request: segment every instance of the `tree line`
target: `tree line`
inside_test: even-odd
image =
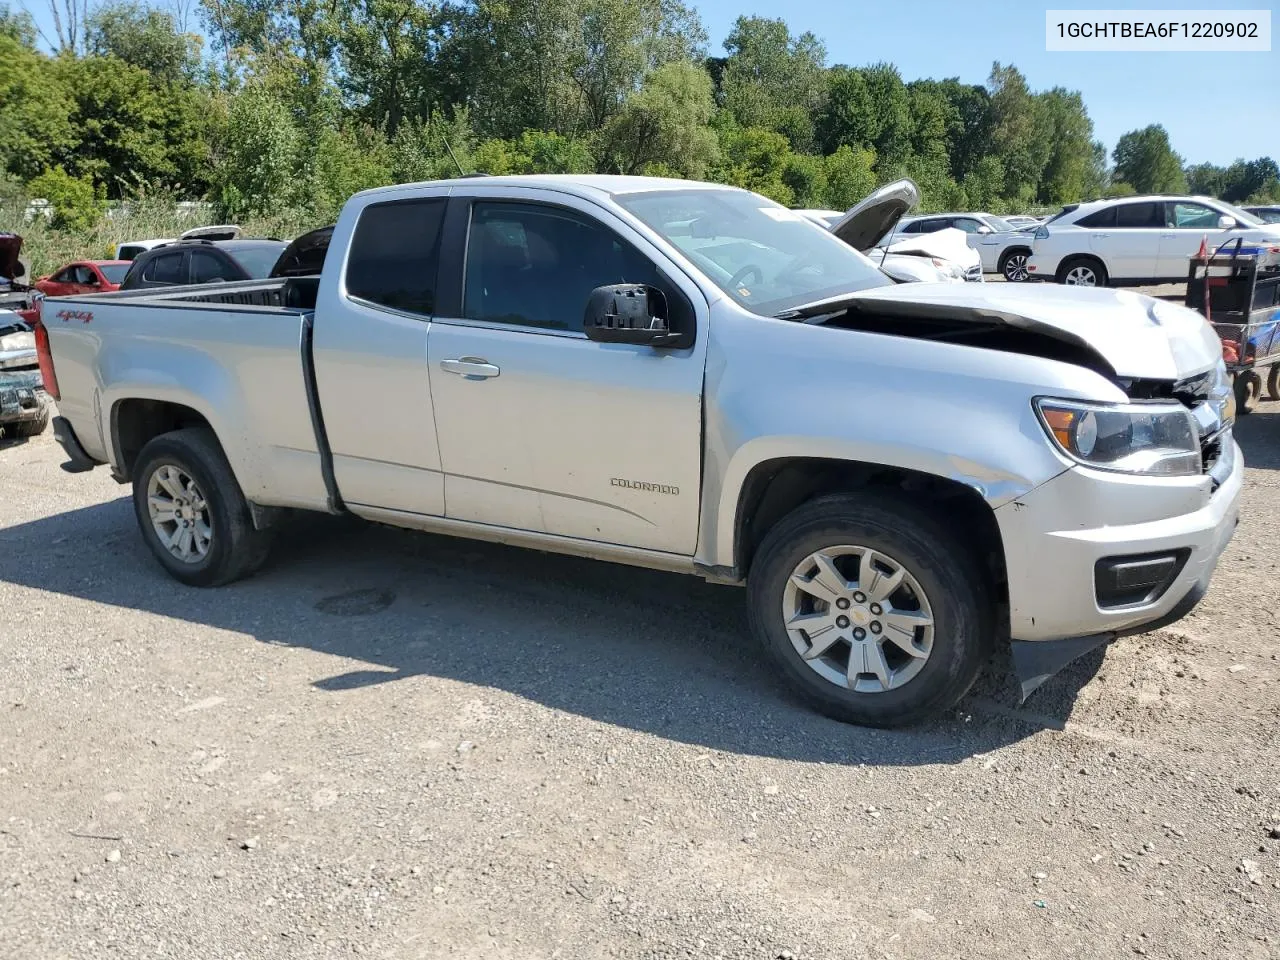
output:
[[[60,223],[72,227],[92,222],[111,200],[165,192],[181,198],[207,198],[230,221],[282,215],[330,222],[349,194],[369,186],[452,176],[458,173],[647,173],[706,179],[747,187],[789,205],[845,209],[880,183],[909,175],[921,186],[924,209],[985,209],[996,213],[1041,209],[1104,194],[1195,189],[1234,201],[1280,199],[1280,171],[1269,157],[1230,165],[1184,165],[1158,124],[1123,135],[1109,159],[1079,93],[1059,87],[1035,92],[1015,65],[995,63],[983,86],[954,79],[904,81],[894,64],[830,65],[824,43],[810,31],[794,35],[783,20],[740,16],[716,56],[696,11],[677,0],[200,0],[200,7],[158,8],[131,0],[111,0],[88,11],[85,0],[51,0],[56,33],[40,38],[29,16],[0,6],[0,186],[52,200]],[[187,27],[197,15],[210,47]]]

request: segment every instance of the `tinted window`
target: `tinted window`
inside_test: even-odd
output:
[[[1099,228],[1114,227],[1116,222],[1116,208],[1108,207],[1077,220],[1076,225],[1087,228]]]
[[[156,256],[145,264],[142,279],[147,282],[162,284],[181,284],[185,282],[185,278],[182,274],[182,263],[183,255],[180,251]]]
[[[269,245],[250,247],[238,247],[230,251],[233,260],[249,279],[266,279],[286,246],[282,243],[278,245]],[[239,280],[241,277],[232,273],[226,278]],[[228,266],[225,270],[231,270]]]
[[[1163,202],[1139,202],[1119,205],[1116,209],[1116,227],[1121,228],[1164,228],[1164,222]]]
[[[99,267],[100,271],[109,283],[117,284],[121,282],[125,276],[129,268],[129,264],[106,264]]]
[[[600,286],[620,282],[645,283],[660,286],[654,264],[607,228],[570,211],[538,205],[478,202],[473,207],[467,252],[463,308],[466,318],[564,330],[581,330],[585,308],[591,291]]]
[[[950,224],[949,220],[944,218],[936,218],[919,222],[917,233],[931,233],[948,227]]]
[[[916,234],[921,232],[921,221],[912,221],[901,228],[900,233],[905,234]]]
[[[362,212],[351,243],[346,273],[346,287],[349,296],[407,312],[428,315],[434,312],[440,236],[446,201],[442,198],[396,201],[371,205]]]
[[[222,259],[216,255],[204,250],[199,250],[191,252],[190,273],[192,283],[206,283],[236,279]]]
[[[1217,229],[1218,211],[1199,203],[1179,202],[1168,203],[1169,209],[1169,220],[1168,225],[1176,228],[1199,229]]]

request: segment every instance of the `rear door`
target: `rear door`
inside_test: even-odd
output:
[[[446,260],[460,280],[433,321],[427,349],[449,518],[684,555],[693,554],[696,545],[702,448],[701,417],[707,303],[694,285],[641,236],[611,212],[582,199],[543,190],[495,190],[472,185],[451,201],[448,249],[466,253]],[[673,329],[689,331],[694,343],[679,350],[589,341],[582,330],[589,292],[602,284],[624,282],[651,282],[667,292]]]
[[[448,188],[423,193],[420,189],[391,194],[358,210],[354,226],[343,224],[335,229],[343,257],[326,261],[313,337],[313,353],[319,396],[338,489],[347,504],[432,516],[444,515],[444,494],[427,357],[427,341],[435,306],[441,235]]]
[[[199,284],[238,280],[242,279],[242,271],[235,268],[224,258],[209,250],[197,249],[190,252],[188,262],[188,283]]]
[[[1189,269],[1189,258],[1198,253],[1201,242],[1206,238],[1211,251],[1231,237],[1232,231],[1220,229],[1217,224],[1221,212],[1196,201],[1168,201],[1164,203],[1165,209],[1165,229],[1160,231],[1158,276],[1172,280],[1186,280]]]
[[[155,255],[143,264],[138,283],[139,287],[161,287],[184,284],[188,276],[185,262],[186,252],[181,250],[174,250]]]
[[[1159,201],[1139,201],[1118,204],[1091,215],[1078,222],[1079,226],[1090,227],[1089,242],[1090,248],[1103,262],[1111,279],[1128,282],[1151,279],[1158,275],[1157,264],[1161,235],[1164,223],[1163,203]]]

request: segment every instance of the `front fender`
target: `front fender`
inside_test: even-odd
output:
[[[1034,412],[1031,398],[1043,394],[1122,400],[1121,391],[1094,372],[1053,360],[933,341],[800,324],[724,316],[714,337],[707,375],[705,485],[697,563],[710,567],[734,568],[740,497],[751,471],[770,460],[816,458],[904,469],[961,483],[977,491],[994,510],[1066,470],[1069,464],[1052,448]]]

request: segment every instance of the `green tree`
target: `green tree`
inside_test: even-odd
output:
[[[201,42],[198,36],[178,32],[173,16],[169,12],[149,7],[132,0],[119,0],[96,8],[87,22],[86,46],[89,53],[98,56],[113,56],[126,63],[146,71],[156,80],[170,84],[185,84],[193,79],[200,66]]]
[[[1093,151],[1093,126],[1080,94],[1059,87],[1038,95],[1038,108],[1049,130],[1049,154],[1038,185],[1037,198],[1041,203],[1064,203],[1082,200],[1095,184],[1096,176]]]
[[[60,166],[55,166],[31,180],[27,188],[32,196],[48,200],[53,210],[53,226],[70,231],[85,231],[91,229],[99,222],[107,207],[105,190],[101,184],[96,185],[91,179],[73,177]]]
[[[841,145],[835,152],[825,157],[824,162],[827,184],[826,206],[838,210],[846,210],[867,196],[876,186],[876,176],[872,169],[877,165],[874,151]]]
[[[603,170],[626,174],[639,173],[661,164],[663,169],[689,178],[702,178],[717,152],[716,136],[709,126],[713,111],[711,81],[706,72],[689,62],[677,62],[661,66],[649,76],[640,91],[632,95],[602,131],[600,152]]]
[[[224,217],[234,220],[275,215],[291,207],[297,200],[297,177],[302,139],[287,106],[261,89],[248,89],[232,97],[226,120],[215,141],[215,158],[212,197]]]
[[[762,127],[784,133],[797,149],[806,150],[814,146],[814,113],[819,109],[826,94],[825,65],[826,53],[824,45],[814,34],[807,32],[792,38],[786,23],[779,19],[739,16],[724,43],[728,55],[721,80],[722,105],[731,112],[740,125]]]
[[[789,144],[783,135],[771,130],[757,127],[742,128],[730,117],[718,118],[720,157],[709,169],[709,180],[741,187],[760,193],[784,205],[795,203],[795,195],[782,177],[791,157]]]
[[[5,28],[0,31],[0,170],[25,180],[35,176],[73,148],[76,140],[71,124],[72,99],[62,74],[51,59],[35,50],[33,31],[29,18],[13,17],[6,14]]]
[[[992,138],[992,154],[998,159],[1004,175],[1002,194],[1021,205],[1033,202],[1038,194],[1040,181],[1051,154],[1052,122],[1028,88],[1025,78],[1014,66],[1003,66],[997,62],[993,66],[988,82],[993,121]]]
[[[1120,137],[1113,152],[1115,166],[1114,178],[1129,184],[1140,194],[1169,192],[1173,193],[1184,192],[1187,185],[1181,158],[1171,147],[1167,133],[1161,125],[1151,125],[1143,129],[1129,132]]]

